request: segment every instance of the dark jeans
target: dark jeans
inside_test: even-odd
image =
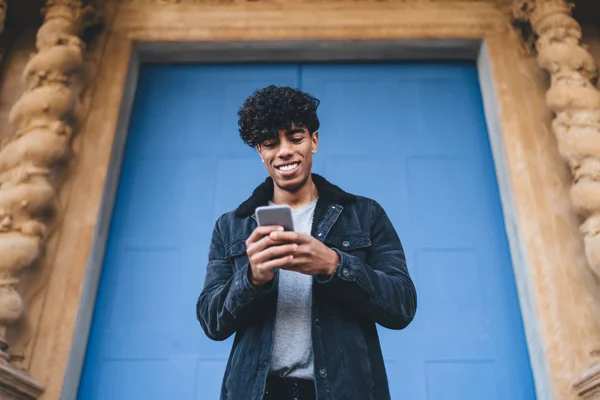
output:
[[[316,400],[316,395],[314,381],[292,378],[284,378],[268,377],[267,382],[264,400]]]

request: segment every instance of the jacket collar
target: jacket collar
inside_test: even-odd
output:
[[[268,204],[268,201],[272,199],[274,186],[272,178],[268,177],[265,181],[254,190],[253,194],[236,209],[235,214],[238,217],[248,217],[254,214],[256,208]],[[344,191],[336,185],[334,185],[321,176],[314,173],[312,175],[313,181],[319,193],[319,198],[324,200],[330,203],[343,205],[355,202],[357,197]]]

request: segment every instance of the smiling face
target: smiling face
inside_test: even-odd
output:
[[[308,129],[299,127],[292,123],[291,129],[283,129],[279,130],[279,135],[275,138],[266,140],[257,146],[258,151],[266,167],[267,171],[273,180],[274,184],[280,189],[291,193],[296,192],[308,182],[311,175],[312,163],[312,155],[317,152],[318,142],[318,131],[310,134]]]

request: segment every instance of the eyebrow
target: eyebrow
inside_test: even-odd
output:
[[[304,129],[302,128],[293,128],[295,129],[291,129],[286,132],[286,135],[290,135],[298,133],[304,133]]]
[[[285,135],[288,136],[299,133],[303,133],[305,132],[303,128],[294,128],[286,131]],[[271,139],[266,139],[265,142],[270,141],[276,141],[280,139],[276,138],[273,138]]]

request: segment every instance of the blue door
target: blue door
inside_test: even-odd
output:
[[[414,322],[404,331],[379,330],[393,399],[519,400],[534,399],[535,394],[485,122],[475,66],[470,63],[401,63],[379,64],[144,66],[141,72],[80,388],[79,400],[217,399],[232,340],[213,342],[204,336],[195,316],[195,304],[202,287],[210,237],[215,219],[245,200],[266,175],[261,159],[238,138],[236,110],[253,90],[271,84],[296,86],[321,98],[320,146],[313,169],[347,191],[375,198],[384,206],[403,240],[410,272],[418,289],[418,311]]]

